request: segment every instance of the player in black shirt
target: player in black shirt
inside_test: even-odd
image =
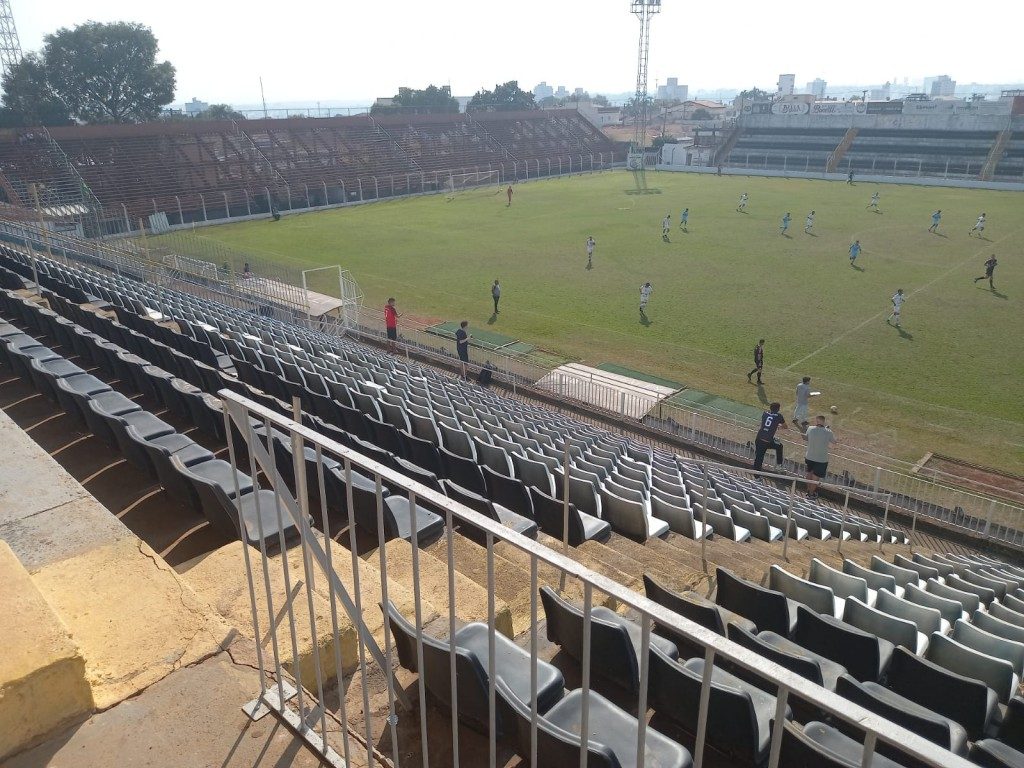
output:
[[[757,375],[757,385],[762,384],[762,374],[764,355],[763,346],[766,340],[760,339],[754,349],[753,355],[755,367],[747,374],[748,382],[751,382],[751,377],[755,372]]]
[[[985,262],[985,275],[974,279],[975,284],[979,281],[987,279],[989,282],[991,290],[994,290],[994,285],[993,274],[998,262],[994,254]]]
[[[755,458],[753,467],[756,471],[762,469],[765,453],[773,449],[776,453],[776,463],[781,465],[783,461],[783,445],[775,436],[777,429],[788,429],[788,425],[780,412],[780,402],[771,402],[769,411],[763,412],[758,433],[755,440]]]

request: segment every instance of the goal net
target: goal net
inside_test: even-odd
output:
[[[499,190],[501,183],[499,170],[481,171],[483,170],[465,173],[449,173],[445,186],[449,198],[454,196],[458,193],[468,189],[486,187],[493,187]]]

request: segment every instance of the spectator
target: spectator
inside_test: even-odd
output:
[[[468,372],[469,354],[468,354],[470,335],[467,331],[468,321],[464,320],[460,322],[460,327],[456,332],[455,336],[456,340],[457,353],[459,358],[462,378],[468,380]]]
[[[501,295],[501,290],[498,279],[495,280],[491,288],[491,293],[494,306],[494,313],[496,316],[499,312],[499,302]]]
[[[245,261],[243,268],[242,277],[247,279],[252,277],[252,271],[249,263]]]
[[[815,426],[810,427],[804,435],[807,446],[805,457],[805,464],[807,473],[808,489],[807,498],[812,499],[817,499],[817,492],[821,479],[826,477],[829,458],[829,445],[839,441],[826,424],[824,416],[818,414]]]
[[[774,450],[776,454],[776,464],[781,465],[783,461],[783,447],[781,441],[774,437],[778,428],[789,429],[780,411],[781,405],[777,402],[771,402],[769,411],[762,412],[760,427],[755,440],[755,458],[753,468],[758,471],[762,469],[765,453],[770,450]]]
[[[397,318],[400,316],[395,305],[396,299],[392,297],[387,299],[387,304],[385,305],[384,312],[387,338],[389,351],[393,352],[396,350],[397,334]]]
[[[812,378],[805,376],[800,383],[796,386],[795,403],[793,418],[794,423],[798,429],[805,430],[808,425],[809,403],[809,398],[819,394],[811,391],[810,382]]]

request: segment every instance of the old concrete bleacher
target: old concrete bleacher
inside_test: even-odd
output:
[[[924,175],[945,177],[976,178],[980,173],[990,150],[998,135],[996,131],[951,131],[896,129],[873,129],[865,128],[860,130],[844,157],[841,166],[842,171],[849,168],[855,171],[899,175]]]
[[[1002,181],[1024,181],[1024,131],[1014,131],[1010,136],[1002,156],[996,166],[993,178]]]
[[[726,162],[731,165],[777,170],[785,168],[791,171],[805,171],[820,172],[825,170],[826,163],[846,133],[845,129],[822,128],[818,129],[788,128],[743,128]]]

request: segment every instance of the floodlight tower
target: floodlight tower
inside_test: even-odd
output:
[[[634,139],[630,149],[627,164],[630,169],[639,170],[643,169],[643,158],[646,145],[649,111],[647,87],[648,81],[648,63],[650,40],[650,25],[652,17],[661,11],[661,0],[631,0],[631,12],[639,19],[641,27],[638,49],[637,81],[634,103],[636,110]]]
[[[22,52],[9,0],[0,0],[0,72],[5,75],[22,59]]]

